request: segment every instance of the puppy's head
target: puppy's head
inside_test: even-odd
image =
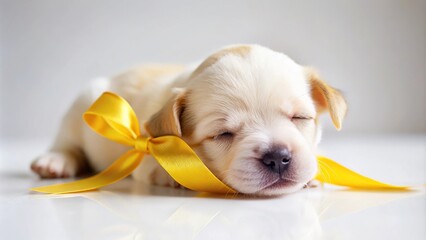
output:
[[[314,150],[319,140],[320,130],[318,124],[318,114],[328,111],[336,128],[340,130],[346,110],[346,103],[340,92],[331,87],[321,80],[313,70],[300,66],[286,56],[255,44],[227,48],[211,56],[196,69],[189,79],[185,88],[178,91],[160,111],[152,117],[146,125],[147,130],[154,136],[175,135],[182,137],[196,152],[213,173],[224,182],[241,193],[261,195],[276,195],[292,192],[301,188],[314,177],[317,170],[317,163]]]

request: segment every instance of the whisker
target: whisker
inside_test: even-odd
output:
[[[262,177],[258,178],[260,177],[256,178],[250,177],[243,177],[239,175],[230,173],[230,175],[238,179],[239,180],[247,182],[257,181],[261,181],[262,179]]]
[[[240,169],[232,169],[233,171],[245,174],[256,174],[260,172],[257,171],[248,171]]]
[[[220,174],[225,174],[231,171],[233,169],[226,169],[228,170],[220,171]]]
[[[299,182],[294,179],[289,178],[285,177],[281,177],[281,179],[286,180],[297,183]]]

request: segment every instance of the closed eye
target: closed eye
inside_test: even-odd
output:
[[[213,137],[214,140],[228,140],[233,138],[234,137],[234,133],[229,131],[224,131],[219,134]]]
[[[315,118],[311,117],[302,115],[296,115],[292,117],[292,121],[295,120],[311,120]]]

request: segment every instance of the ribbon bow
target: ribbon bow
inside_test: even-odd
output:
[[[53,193],[57,194],[87,191],[100,188],[118,181],[128,176],[140,163],[145,154],[151,154],[158,162],[178,183],[187,188],[195,191],[219,193],[233,193],[237,192],[219,180],[204,164],[190,147],[181,139],[175,136],[165,136],[154,138],[141,136],[137,117],[129,103],[119,96],[106,91],[83,115],[85,122],[97,133],[113,141],[133,147],[106,169],[94,176],[73,182],[33,188],[31,190],[44,193]],[[319,169],[316,179],[326,183],[356,188],[373,189],[387,189],[402,190],[408,188],[403,186],[395,186],[379,182],[352,171],[325,157],[317,157]]]
[[[183,186],[192,190],[198,191],[222,193],[235,193],[235,191],[217,179],[203,163],[188,145],[181,138],[174,136],[165,136],[154,138],[141,136],[138,121],[136,115],[130,105],[122,98],[112,93],[105,92],[84,114],[83,117],[86,123],[97,133],[113,141],[133,147],[133,148],[123,155],[105,170],[94,176],[89,178],[68,183],[54,185],[34,188],[31,190],[46,193],[68,193],[92,190],[111,184],[128,176],[140,163],[145,154],[151,154],[166,171],[179,183]]]

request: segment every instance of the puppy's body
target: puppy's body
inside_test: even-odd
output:
[[[64,118],[58,134],[50,151],[37,159],[32,166],[42,177],[63,177],[74,176],[86,171],[89,167],[98,172],[106,168],[129,148],[125,146],[106,139],[93,132],[82,120],[82,115],[101,94],[106,91],[117,93],[128,101],[136,112],[138,118],[141,123],[147,122],[150,117],[161,109],[174,92],[171,90],[181,85],[194,68],[177,65],[142,65],[129,70],[124,73],[110,79],[103,78],[95,79],[87,89],[77,98]],[[174,184],[150,156],[146,156],[139,168],[135,170],[133,176],[137,179],[162,185]],[[145,128],[141,128],[141,134],[147,135]]]
[[[83,123],[81,116],[103,91],[115,92],[127,100],[134,109],[140,122],[146,124],[141,129],[142,134],[147,136],[176,135],[182,137],[196,152],[215,175],[240,192],[249,194],[272,195],[291,192],[301,188],[313,177],[316,171],[316,164],[314,152],[320,136],[316,120],[318,113],[328,109],[336,126],[340,128],[341,121],[346,111],[346,104],[338,92],[324,83],[311,71],[297,64],[286,56],[263,47],[255,45],[243,45],[226,48],[212,55],[196,68],[173,65],[162,65],[138,67],[111,79],[98,79],[77,99],[65,117],[58,136],[49,153],[38,158],[32,165],[32,169],[43,177],[64,177],[77,175],[90,166],[96,171],[102,171],[129,148],[102,138],[94,133]],[[156,162],[151,156],[146,156],[139,167],[131,174],[135,179],[160,185],[178,186],[173,180]]]

